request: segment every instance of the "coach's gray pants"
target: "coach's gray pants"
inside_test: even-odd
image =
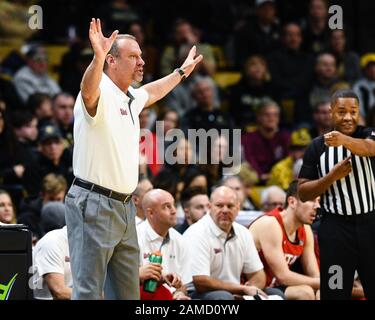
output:
[[[135,218],[136,210],[132,200],[126,203],[115,200],[72,184],[65,198],[66,210],[66,218],[73,285],[72,300],[86,299],[101,299],[103,295],[104,280],[107,276],[110,281],[118,299],[136,300],[140,298],[139,287],[139,249],[135,226]]]

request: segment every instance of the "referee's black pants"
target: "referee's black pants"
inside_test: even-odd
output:
[[[318,234],[320,252],[321,300],[336,300],[351,299],[351,296],[355,271],[357,270],[367,299],[375,299],[375,213],[370,213],[353,216],[342,216],[325,213],[322,219]]]

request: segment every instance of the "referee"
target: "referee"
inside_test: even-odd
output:
[[[355,271],[357,270],[364,289],[365,294],[368,299],[375,299],[375,196],[374,166],[375,146],[375,130],[358,125],[359,119],[359,100],[356,94],[350,90],[339,90],[333,94],[331,101],[331,111],[334,130],[322,136],[315,138],[306,150],[299,178],[299,194],[302,201],[306,201],[321,196],[321,207],[323,211],[323,216],[318,235],[321,259],[320,269],[321,279],[321,299],[351,299],[351,295]]]

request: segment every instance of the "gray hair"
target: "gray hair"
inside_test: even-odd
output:
[[[286,195],[285,191],[281,188],[278,186],[275,185],[268,187],[262,191],[261,196],[261,204],[263,205],[267,203],[269,199],[270,194],[275,193]]]
[[[118,34],[116,37],[115,41],[113,42],[112,46],[107,55],[109,54],[113,56],[114,57],[119,57],[120,55],[119,45],[118,44],[119,40],[128,39],[136,41],[136,39],[133,35],[127,34]],[[105,62],[104,66],[104,70],[106,69],[108,65],[106,61]]]

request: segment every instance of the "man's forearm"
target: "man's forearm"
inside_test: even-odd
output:
[[[317,197],[323,194],[334,182],[329,172],[328,174],[321,178],[316,180],[312,180],[300,179],[298,186],[298,193],[301,200],[301,201],[305,202],[306,201],[313,200]]]
[[[224,290],[232,293],[233,294],[240,294],[240,295],[244,294],[243,285],[227,282],[223,281],[207,276],[197,276],[199,277],[194,277],[194,283],[195,287],[198,292],[204,292],[216,290]]]
[[[53,296],[54,300],[71,300],[72,290],[71,288],[65,287],[61,289],[61,290],[53,292],[52,290],[51,292]]]
[[[289,271],[288,273],[277,278],[281,285],[287,286],[308,285],[315,289],[319,289],[320,287],[320,281],[319,277],[315,278],[296,273],[297,272]]]
[[[172,73],[162,78],[147,84],[142,87],[148,92],[149,96],[149,98],[146,104],[146,107],[149,106],[158,101],[164,97],[178,85],[181,81],[181,75],[177,72],[172,72]]]
[[[373,141],[369,139],[358,139],[347,136],[346,136],[344,140],[343,146],[348,149],[354,154],[360,156],[366,156],[370,157],[375,156],[375,141]]]
[[[99,89],[99,85],[101,80],[103,70],[105,59],[103,58],[99,58],[94,56],[94,57],[90,64],[86,70],[83,76],[81,84],[81,92],[83,98],[89,100],[96,95]]]

